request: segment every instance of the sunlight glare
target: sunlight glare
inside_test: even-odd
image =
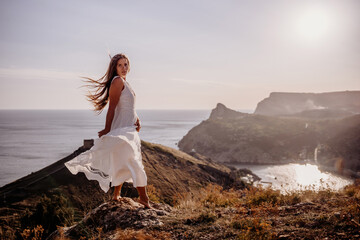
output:
[[[331,26],[331,21],[330,14],[323,9],[319,8],[311,8],[301,14],[298,19],[295,27],[298,37],[302,40],[311,42],[320,40],[325,39],[326,35],[330,32]]]
[[[318,167],[319,166],[307,164],[305,165],[294,165],[295,170],[295,174],[297,183],[303,186],[320,185],[322,181],[327,180],[328,176],[324,173],[319,170]]]
[[[337,191],[347,185],[352,183],[352,180],[344,177],[338,176],[334,174],[328,172],[324,172],[320,170],[318,166],[313,164],[300,164],[293,163],[289,164],[277,165],[269,166],[265,167],[257,166],[257,169],[249,168],[262,179],[256,184],[270,186],[274,189],[278,189],[283,193],[302,190],[312,190],[316,191],[324,189],[329,189]]]

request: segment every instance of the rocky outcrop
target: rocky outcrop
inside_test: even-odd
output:
[[[101,232],[105,234],[115,230],[128,228],[137,229],[152,227],[159,227],[163,225],[161,217],[170,214],[172,210],[172,208],[166,204],[152,203],[152,209],[146,209],[139,203],[134,201],[133,199],[124,197],[119,200],[121,201],[115,201],[105,202],[88,213],[81,221],[70,227],[65,227],[56,231],[50,235],[47,239],[56,239],[60,237],[63,238],[79,239],[83,236],[87,236],[86,232],[93,231],[94,229],[101,228]]]
[[[360,91],[345,91],[341,92],[315,93],[297,93],[275,92],[271,93],[269,97],[259,102],[254,113],[257,114],[273,116],[284,115],[301,114],[303,111],[305,116],[309,114],[313,116],[317,115],[320,116],[325,115],[330,115],[330,117],[335,117],[337,116],[342,117],[360,113]],[[320,109],[319,113],[315,114]],[[312,111],[310,113],[306,111]]]
[[[240,113],[240,118],[231,112],[234,118],[210,118],[191,129],[181,140],[178,145],[180,149],[186,152],[195,152],[208,157],[218,162],[265,164],[274,164],[294,162],[303,162],[315,159],[315,151],[321,144],[322,150],[318,152],[318,163],[329,166],[333,166],[337,162],[339,157],[343,159],[344,167],[359,171],[360,169],[360,127],[360,114],[342,119],[326,119],[320,120],[316,119],[289,117],[279,117],[250,114],[244,115]]]
[[[249,114],[245,113],[243,113],[227,108],[224,104],[220,103],[218,103],[215,109],[213,109],[210,115],[209,119],[215,120],[220,119],[234,119],[241,118]]]

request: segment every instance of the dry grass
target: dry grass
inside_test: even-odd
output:
[[[150,185],[149,185],[146,187],[148,196],[150,201],[158,203],[162,202],[160,198],[160,194],[159,193],[155,187],[156,186]]]
[[[284,236],[290,239],[299,238],[309,239],[320,238],[336,239],[340,236],[347,239],[355,239],[359,237],[360,223],[360,183],[356,183],[339,192],[335,192],[325,189],[319,191],[309,190],[289,193],[284,195],[277,191],[267,188],[257,188],[251,187],[241,190],[225,190],[217,185],[209,185],[205,188],[201,189],[197,195],[190,193],[177,195],[173,200],[176,204],[173,213],[163,219],[165,225],[155,229],[151,227],[142,229],[118,229],[112,232],[104,233],[101,228],[91,229],[83,239],[104,239],[110,236],[114,239],[135,240],[168,239],[235,239],[277,239]],[[40,225],[33,229],[25,229],[22,234],[23,239],[41,239],[43,230]],[[154,187],[150,186],[149,191],[152,201],[161,202],[160,194]],[[68,240],[63,233],[62,228],[58,227],[60,236],[56,239]]]
[[[129,229],[121,230],[123,229],[118,229],[115,234],[114,234],[112,239],[117,240],[164,240],[171,239],[171,237],[167,232],[159,231],[151,231],[139,230]]]
[[[236,229],[240,229],[240,234],[238,235],[239,239],[271,239],[275,238],[275,235],[273,231],[270,223],[260,218],[241,218],[231,222],[230,226]]]
[[[236,206],[240,203],[241,192],[232,189],[224,191],[221,186],[209,184],[206,188],[201,189],[197,195],[194,195],[190,193],[188,194],[177,195],[174,202],[178,203],[174,206],[180,209],[197,210],[200,208],[220,208]]]
[[[358,183],[347,187],[342,192],[335,192],[328,189],[323,189],[319,191],[307,190],[282,194],[278,191],[267,188],[258,188],[252,187],[242,190],[224,190],[216,185],[210,185],[205,188],[197,195],[189,195],[178,196],[176,207],[178,211],[175,223],[187,225],[174,230],[176,236],[181,228],[186,229],[187,234],[195,238],[210,231],[215,226],[221,230],[213,232],[214,238],[231,238],[235,236],[239,239],[273,239],[283,235],[293,239],[299,236],[306,238],[326,237],[335,238],[340,234],[351,239],[358,237],[354,232],[360,231],[360,187]]]
[[[31,229],[24,229],[22,233],[21,232],[21,237],[25,240],[41,240],[44,230],[42,226],[41,225],[37,225],[35,228]]]

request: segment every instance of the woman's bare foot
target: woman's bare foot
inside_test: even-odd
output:
[[[152,209],[152,207],[150,205],[148,200],[146,201],[147,200],[138,199],[138,202],[143,205],[145,205],[143,206],[147,209]]]
[[[139,198],[138,202],[143,205],[146,207],[144,208],[151,209],[151,207],[149,203],[149,199],[146,191],[146,187],[144,186],[142,187],[136,187],[139,194]]]
[[[122,196],[115,196],[111,199],[114,201],[120,201],[121,197]]]
[[[113,197],[112,200],[115,201],[120,201],[121,197],[120,195],[121,191],[122,184],[121,184],[117,186],[115,186]]]

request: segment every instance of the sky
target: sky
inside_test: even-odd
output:
[[[360,90],[360,1],[354,0],[207,0],[177,1],[169,0],[139,1],[97,1],[1,0],[0,5],[0,109],[91,109],[92,105],[84,98],[87,91],[81,77],[85,76],[97,79],[104,75],[110,60],[108,54],[125,53],[130,59],[131,70],[127,79],[136,93],[137,109],[212,109],[220,102],[233,109],[255,109],[258,102],[267,97],[272,92],[322,92]]]

